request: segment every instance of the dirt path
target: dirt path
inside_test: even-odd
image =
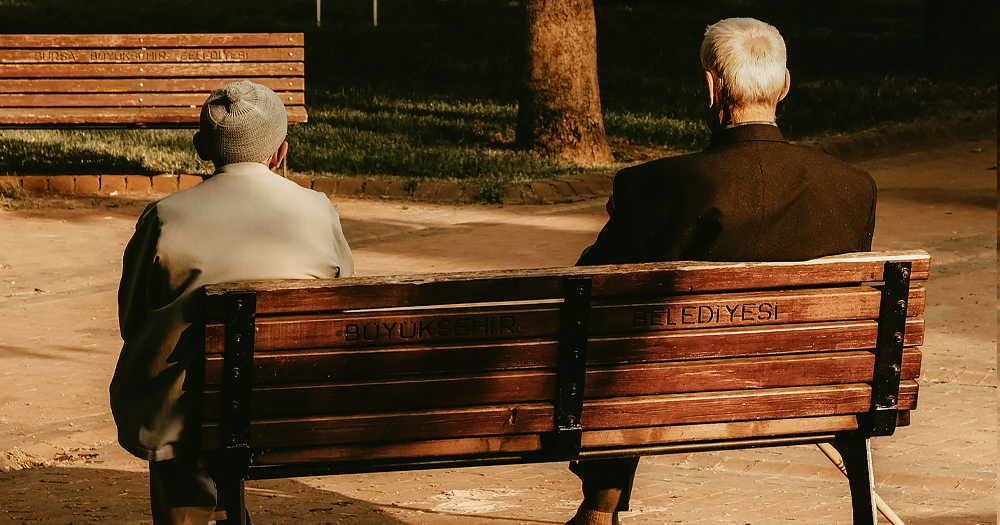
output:
[[[0,211],[0,467],[7,469],[40,461],[50,466],[0,473],[0,523],[149,523],[145,466],[115,446],[106,390],[121,345],[117,330],[116,297],[122,253],[143,203],[111,208],[76,202],[73,209]],[[911,154],[861,164],[875,176],[880,189],[875,249],[924,248],[933,254],[919,410],[913,413],[913,425],[874,443],[877,490],[910,525],[996,523],[996,244],[996,136],[923,153]],[[280,523],[440,524],[461,523],[563,523],[574,510],[579,486],[561,464],[503,467],[252,482],[249,501],[255,524]],[[336,200],[362,275],[571,265],[607,219],[603,200],[553,206],[443,206],[393,201]],[[667,456],[642,461],[632,512],[625,523],[842,523],[850,513],[846,483],[813,446]]]

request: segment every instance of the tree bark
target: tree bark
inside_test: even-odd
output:
[[[553,156],[577,166],[596,166],[610,163],[614,160],[606,139],[602,116],[597,72],[596,27],[593,0],[527,0],[526,62],[520,96],[516,137],[518,146],[548,156]]]

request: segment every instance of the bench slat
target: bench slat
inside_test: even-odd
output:
[[[256,352],[254,358],[254,383],[335,381],[355,378],[362,374],[366,377],[396,376],[555,367],[557,363],[558,343],[554,340],[531,340],[496,344],[458,344],[435,346],[407,346],[388,348],[328,349]],[[615,337],[590,338],[587,366],[762,355],[773,355],[808,352],[874,349],[878,325],[873,321],[849,321],[834,323],[698,330],[646,334],[630,339]],[[208,353],[206,357],[206,385],[221,384],[223,368],[222,353]],[[923,318],[909,318],[904,343],[909,346],[923,344]],[[221,350],[221,343],[213,349]]]
[[[555,367],[557,363],[558,343],[554,340],[530,340],[493,344],[469,344],[383,348],[332,349],[256,352],[254,356],[254,384],[294,381],[299,382],[312,382],[349,380],[362,374],[369,377],[468,372],[486,370],[512,370]],[[221,353],[206,355],[206,385],[222,384],[223,358]]]
[[[743,439],[747,438],[848,431],[857,429],[857,417],[853,415],[832,416],[715,423],[620,429],[585,431],[582,438],[582,448],[586,449],[676,443],[680,442]]]
[[[593,430],[602,429],[664,426],[692,423],[791,418],[868,412],[870,406],[871,388],[869,384],[856,384],[741,391],[610,398],[585,402],[582,420],[584,428]],[[919,385],[913,380],[905,380],[900,382],[897,405],[900,412],[915,409]]]
[[[0,123],[15,125],[52,127],[54,122],[64,126],[91,125],[121,126],[123,127],[148,125],[183,125],[198,124],[200,117],[200,107],[192,108],[158,108],[137,107],[133,108],[0,108]],[[286,106],[289,122],[307,122],[306,109],[302,106]]]
[[[916,408],[919,388],[919,384],[914,380],[905,380],[900,382],[897,404],[900,412],[912,410]]]
[[[565,268],[374,277],[358,277],[328,280],[265,281],[210,285],[205,288],[209,298],[208,315],[221,320],[224,306],[216,298],[228,291],[258,291],[258,314],[306,312],[451,303],[530,300],[559,298],[565,276],[593,275],[592,295],[596,297],[637,294],[648,295],[667,295],[698,292],[703,293],[783,287],[828,285],[880,281],[885,261],[912,261],[911,280],[927,279],[931,259],[925,251],[913,250],[841,255],[801,262],[729,263],[699,263],[683,262]]]
[[[186,34],[10,34],[0,35],[0,48],[112,48],[123,47],[128,48],[145,47],[149,48],[166,47],[240,47],[277,46],[304,46],[304,37],[303,33],[188,33]]]
[[[593,430],[715,422],[821,416],[868,412],[871,400],[871,387],[866,384],[829,385],[756,390],[676,394],[670,395],[609,398],[585,402],[581,419],[584,428]]]
[[[876,288],[866,287],[718,294],[686,296],[642,304],[595,305],[591,307],[590,331],[598,334],[703,328],[718,326],[746,326],[787,323],[864,319],[878,318],[881,294]],[[908,317],[923,314],[926,292],[920,285],[913,285],[910,290],[907,312]]]
[[[243,78],[285,76],[304,76],[304,66],[303,62],[244,62],[240,63],[163,63],[73,64],[8,64],[0,68],[0,78],[30,78],[34,77],[51,78],[144,78],[167,77],[214,77],[223,76]]]
[[[436,308],[368,313],[265,317],[258,317],[256,323],[255,350],[357,346],[385,346],[420,343],[428,344],[464,340],[502,340],[553,336],[559,332],[560,313],[556,304],[548,307],[473,306]],[[872,287],[846,287],[842,288],[682,296],[655,303],[613,306],[593,306],[590,311],[590,333],[604,334],[718,327],[817,322],[877,318],[881,293]],[[926,294],[922,287],[913,285],[907,313],[914,316],[922,314]],[[739,306],[739,317],[727,309]],[[207,351],[216,351],[209,344]]]
[[[877,323],[873,320],[827,323],[775,325],[752,327],[653,332],[642,335],[612,336],[592,338],[588,345],[588,363],[636,363],[682,359],[697,359],[719,357],[791,353],[807,351],[867,349],[874,348],[877,334]],[[924,323],[922,318],[914,317],[907,320],[904,344],[919,345],[923,343]]]
[[[554,407],[550,404],[521,404],[514,406],[499,406],[369,415],[361,415],[251,422],[250,435],[250,447],[296,446],[339,443],[393,441],[455,437],[490,436],[541,433],[553,429]],[[219,443],[218,426],[209,422],[202,427],[203,450],[216,449]]]
[[[431,343],[468,340],[504,340],[553,336],[558,333],[560,312],[556,304],[545,308],[530,306],[477,306],[462,308],[447,308],[376,313],[258,318],[255,327],[255,352],[280,349]]]
[[[113,79],[0,79],[0,93],[24,94],[33,93],[116,93],[149,92],[199,93],[203,95],[200,105],[211,91],[228,83],[242,79],[238,77],[223,78],[149,78]],[[282,77],[255,77],[254,82],[264,85],[275,91],[304,91],[304,77]]]
[[[108,49],[82,48],[74,49],[63,46],[57,49],[0,49],[0,64],[9,64],[20,63],[33,64],[56,63],[60,64],[73,63],[151,63],[222,62],[299,62],[304,61],[304,51],[302,47],[270,48],[226,47],[206,48],[168,48],[160,49],[120,48]]]
[[[137,93],[91,93],[69,94],[58,93],[52,94],[0,94],[0,108],[16,108],[39,107],[43,108],[76,107],[196,107],[199,111],[209,93],[157,93],[139,92]],[[287,106],[304,106],[304,92],[290,92],[280,91],[276,93]]]
[[[866,384],[847,384],[725,392],[716,392],[602,399],[585,401],[582,420],[585,428],[593,430],[649,426],[841,415],[868,412],[872,387]],[[554,407],[549,404],[521,404],[515,405],[398,413],[251,421],[249,446],[256,448],[311,446],[354,443],[542,433],[553,430]],[[202,450],[215,450],[219,444],[218,424],[206,423],[202,429]],[[916,399],[915,382],[901,382],[899,401],[900,410],[910,410]],[[912,397],[903,383],[914,385]]]
[[[260,388],[254,389],[251,399],[251,414],[253,418],[265,419],[403,411],[520,403],[552,402],[556,388],[556,374],[551,371],[524,371],[520,372],[500,372],[484,375],[385,381],[361,382],[327,385]],[[219,390],[206,390],[203,400],[203,421],[217,421],[221,407],[222,397]]]
[[[292,449],[268,449],[254,455],[253,465],[277,465],[331,461],[365,461],[370,460],[523,453],[542,451],[540,435],[503,436],[375,444],[352,444],[328,447],[315,447]],[[856,417],[852,415],[826,417],[687,425],[583,432],[582,444],[584,449],[651,444],[664,444],[691,441],[706,441],[855,430],[857,426]]]
[[[863,319],[873,319],[878,317],[880,293],[872,287],[852,287],[848,288],[701,295],[672,298],[656,302],[605,306],[600,304],[591,306],[590,333],[603,334],[728,326],[749,326],[770,324]]]
[[[349,383],[265,387],[254,389],[251,403],[252,417],[270,418],[418,410],[463,406],[506,404],[520,402],[546,402],[555,398],[556,374],[551,370],[515,372],[495,372],[482,375],[375,380],[362,376]],[[584,395],[587,399],[597,398],[728,390],[737,390],[871,382],[874,368],[874,355],[866,351],[717,360],[686,361],[590,369],[587,373]],[[219,389],[207,389],[203,399],[203,420],[217,421],[221,408],[222,398]],[[903,357],[903,379],[914,377],[914,360],[919,374],[920,350],[907,349]]]

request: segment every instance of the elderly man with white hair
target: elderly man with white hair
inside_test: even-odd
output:
[[[324,194],[304,188],[274,173],[287,153],[287,114],[281,99],[267,87],[246,80],[225,85],[210,94],[201,111],[200,129],[193,139],[201,158],[215,162],[215,172],[200,184],[151,203],[142,214],[125,252],[119,295],[119,322],[124,343],[110,388],[112,409],[121,446],[136,456],[149,461],[152,516],[154,525],[200,525],[223,516],[213,478],[213,464],[198,464],[201,380],[199,358],[202,337],[197,323],[204,302],[199,292],[205,284],[245,280],[350,277],[354,263],[335,208]]]
[[[776,124],[776,106],[790,91],[784,40],[773,26],[748,17],[722,20],[707,28],[701,50],[708,124],[712,133],[709,147],[698,153],[666,158],[621,170],[616,176],[608,208],[611,215],[594,244],[584,252],[578,264],[585,265],[687,260],[718,261],[781,261],[802,260],[840,253],[870,250],[874,230],[876,186],[870,175],[824,154],[786,142]],[[601,525],[617,523],[617,511],[626,510],[639,458],[580,461],[570,466],[583,482],[584,501],[570,525]]]

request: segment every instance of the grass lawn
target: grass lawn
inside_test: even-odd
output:
[[[323,6],[323,27],[315,25],[315,2],[152,0],[138,4],[123,0],[0,0],[0,28],[2,33],[65,33],[305,31],[308,122],[290,130],[292,170],[317,175],[365,175],[415,178],[474,179],[485,188],[580,171],[512,148],[516,115],[523,5],[513,0],[393,0],[380,3],[379,27],[372,27],[370,0],[327,0]],[[727,16],[753,16],[774,24],[786,38],[793,84],[789,97],[779,108],[779,126],[793,139],[869,128],[895,122],[958,116],[997,106],[995,59],[978,76],[957,81],[926,79],[922,62],[923,23],[922,0],[852,0],[821,2],[724,0],[707,7],[694,2],[597,0],[599,68],[605,124],[619,163],[636,161],[636,149],[697,149],[706,143],[697,52],[705,26]],[[190,144],[192,130],[82,131],[10,130],[0,132],[0,173],[207,173],[211,166],[197,159]]]

